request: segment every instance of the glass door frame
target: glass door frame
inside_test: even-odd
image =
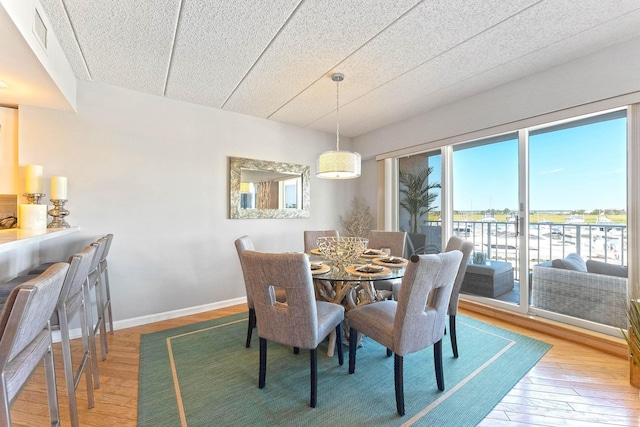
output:
[[[640,251],[640,174],[633,173],[640,168],[640,103],[615,107],[610,105],[608,109],[598,109],[586,114],[582,111],[559,120],[551,114],[548,121],[538,124],[527,123],[509,132],[518,131],[518,199],[518,227],[520,292],[518,305],[502,301],[465,294],[463,298],[521,314],[530,314],[579,327],[585,327],[585,322],[531,307],[529,303],[530,290],[529,273],[530,264],[528,231],[530,226],[529,203],[529,132],[541,128],[550,126],[561,121],[572,121],[588,116],[598,116],[613,110],[626,109],[627,125],[627,215],[628,237],[628,279],[629,287],[640,280],[640,262],[632,262]],[[447,142],[440,140],[438,146],[417,150],[413,153],[440,151],[442,164],[441,173],[441,195],[442,243],[444,248],[453,230],[453,145],[483,138],[470,138],[465,140],[457,137]],[[610,335],[617,333],[612,326],[586,328]],[[384,174],[394,176],[397,168],[384,167]],[[503,127],[494,134],[486,137],[507,133]],[[385,156],[382,160],[386,160],[388,167],[390,158]],[[406,149],[402,151],[405,156],[408,152]],[[395,202],[392,206],[397,206],[397,195]]]

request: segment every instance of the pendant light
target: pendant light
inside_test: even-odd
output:
[[[344,81],[344,75],[339,73],[332,74],[332,79],[336,84],[336,115],[337,119],[336,144],[336,150],[323,152],[318,156],[316,174],[317,178],[332,179],[347,179],[360,177],[361,172],[361,157],[359,153],[346,151],[340,151],[339,144],[339,82]]]

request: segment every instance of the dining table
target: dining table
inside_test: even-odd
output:
[[[312,275],[317,299],[342,305],[347,311],[360,306],[391,298],[392,291],[375,289],[375,281],[401,279],[404,275],[408,262],[405,258],[388,256],[385,252],[376,250],[368,250],[354,261],[340,267],[326,257],[317,249],[312,249],[309,255]],[[332,356],[335,346],[335,333],[331,333],[327,355]]]

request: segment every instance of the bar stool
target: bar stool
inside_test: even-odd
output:
[[[87,390],[88,408],[94,408],[94,376],[98,372],[92,368],[97,364],[97,359],[90,349],[92,337],[90,305],[84,288],[87,280],[89,270],[96,257],[96,247],[88,246],[81,252],[73,255],[69,258],[68,265],[69,265],[56,306],[50,321],[51,330],[59,330],[63,357],[64,372],[68,398],[71,425],[75,427],[79,426],[76,395],[75,391],[84,372]],[[78,370],[74,371],[72,360],[69,327],[70,322],[80,315],[81,333],[83,348],[83,354],[78,366]],[[39,277],[42,274],[31,274],[17,277],[2,285],[3,292]],[[95,380],[96,388],[99,384],[99,379],[96,375]]]
[[[49,321],[60,295],[69,266],[65,263],[58,263],[42,274],[16,287],[7,298],[5,307],[0,313],[0,426],[12,426],[10,410],[11,406],[33,373],[44,359],[47,396],[50,419],[50,425],[60,425],[60,421],[50,325]]]
[[[109,320],[109,326],[110,332],[113,332],[113,324],[111,312],[111,302],[108,275],[108,266],[106,258],[113,238],[113,234],[109,234],[90,244],[96,247],[96,258],[89,270],[86,286],[89,297],[93,288],[96,304],[96,321],[91,320],[92,330],[91,349],[93,355],[97,355],[97,349],[95,343],[95,335],[100,335],[102,361],[107,359],[108,346],[106,333],[105,312]],[[28,272],[28,274],[39,274],[54,263],[44,263]],[[99,384],[97,360],[94,364],[94,381]],[[0,284],[0,302],[6,290]]]
[[[86,298],[90,298],[91,290],[93,289],[96,305],[97,318],[90,325],[94,337],[99,334],[100,336],[102,361],[107,359],[107,343],[106,330],[104,320],[104,309],[103,294],[101,285],[99,264],[104,250],[106,246],[105,238],[101,238],[94,242],[90,245],[96,248],[96,253],[94,259],[91,264],[85,285]],[[94,339],[92,351],[97,355],[95,343]],[[97,366],[93,369],[97,369]]]
[[[103,312],[106,320],[108,320],[108,331],[113,334],[113,321],[112,314],[110,290],[107,258],[113,238],[113,234],[104,235],[105,245],[102,256],[99,262],[100,276],[102,283],[101,285],[104,291],[105,300],[104,301]]]

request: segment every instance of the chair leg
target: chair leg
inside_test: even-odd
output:
[[[404,416],[405,414],[404,400],[403,381],[403,357],[395,353],[394,362],[394,377],[395,387],[396,401],[397,411],[400,416]]]
[[[293,353],[297,355],[298,353],[299,355],[300,348],[298,347],[294,347],[293,349]]]
[[[261,337],[260,336],[259,341],[260,352],[259,359],[260,359],[259,364],[259,388],[261,389],[265,387],[266,371],[267,347],[267,340]]]
[[[75,391],[74,373],[72,363],[72,358],[71,354],[68,324],[67,314],[59,310],[58,311],[58,318],[59,322],[60,336],[63,358],[64,375],[67,392],[69,411],[71,425],[75,427],[79,426],[77,406],[77,401]]]
[[[112,335],[114,331],[113,322],[111,302],[110,289],[108,273],[108,267],[104,267],[104,272],[106,300],[105,305],[105,313],[108,317],[108,323],[109,327],[108,330]],[[104,260],[105,264],[106,264],[106,259]]]
[[[47,392],[47,397],[50,419],[50,426],[60,426],[60,414],[57,395],[57,390],[55,372],[53,353],[53,348],[50,343],[47,354],[44,357],[46,386]],[[7,411],[9,410],[7,406]]]
[[[7,394],[9,390],[6,390],[6,384],[3,383],[0,387],[0,425],[11,426],[10,407],[9,403]],[[53,426],[53,420],[51,420],[52,424]]]
[[[65,382],[66,386],[71,426],[75,427],[79,426],[76,392],[76,375],[73,368],[69,332],[68,316],[64,310],[57,310],[58,316],[62,350]],[[91,361],[90,354],[88,350],[88,342],[85,332],[82,333],[83,351],[83,355],[77,373],[78,382],[84,372],[87,383],[87,389],[88,407],[93,409],[94,405],[92,374],[91,370],[86,371],[87,363],[90,370],[91,368]],[[85,331],[86,325],[83,311],[81,314],[81,326]]]
[[[93,317],[91,311],[91,306],[88,281],[87,280],[83,286],[84,290],[84,296],[85,302],[84,306],[85,316],[87,324],[86,329],[86,333],[89,342],[91,361],[91,367],[93,375],[93,384],[94,388],[99,388],[100,384],[99,377],[99,371],[94,331],[93,324]]]
[[[107,360],[108,344],[107,339],[105,319],[105,314],[104,291],[103,278],[98,270],[98,279],[95,287],[98,316],[97,315],[98,321],[95,327],[94,334],[100,334],[101,350],[102,361]]]
[[[86,333],[81,334],[83,346],[83,356],[81,360],[81,366],[78,370],[78,375],[84,373],[86,382],[88,402],[88,408],[94,408],[94,395],[93,391],[94,387],[93,380],[93,360],[90,345],[90,336]],[[83,311],[79,313],[80,317],[81,330],[86,332],[90,326],[84,314],[84,308],[87,302],[83,300],[82,307]],[[74,375],[74,382],[79,382],[79,375],[77,379]]]
[[[353,374],[355,371],[356,356],[358,333],[354,328],[350,328],[349,345],[349,374]]]
[[[392,350],[391,350],[387,348],[386,351],[386,355],[387,357],[391,357],[393,353]]]
[[[445,387],[444,384],[443,370],[442,357],[442,340],[440,340],[434,344],[434,357],[436,376],[437,384],[439,391],[443,391]]]
[[[336,350],[338,354],[338,357],[339,365],[342,366],[344,362],[343,348],[342,337],[342,322],[340,322],[336,327]]]
[[[451,315],[449,316],[449,320],[450,338],[452,347],[454,358],[458,358],[458,349],[457,345],[456,328],[456,319],[455,315]]]
[[[246,348],[250,348],[251,341],[253,328],[255,327],[256,318],[255,315],[255,309],[249,307],[248,327],[246,341]]]
[[[317,404],[317,347],[313,349],[310,349],[310,407],[315,408]]]

